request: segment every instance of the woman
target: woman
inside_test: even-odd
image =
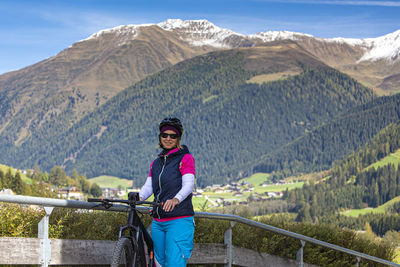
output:
[[[186,266],[187,261],[190,257],[193,246],[194,222],[194,212],[192,204],[192,194],[195,176],[195,164],[194,159],[186,146],[180,144],[180,140],[183,133],[183,127],[179,119],[168,117],[163,120],[159,125],[159,146],[163,149],[156,159],[151,163],[149,176],[146,181],[139,194],[141,200],[145,200],[153,194],[156,201],[160,201],[164,203],[163,208],[157,208],[153,213],[153,221],[151,230],[156,258],[159,264],[164,267],[173,267]]]

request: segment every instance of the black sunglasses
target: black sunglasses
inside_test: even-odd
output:
[[[172,139],[177,139],[178,137],[178,135],[176,134],[160,133],[160,137],[163,138],[167,138],[168,136]]]

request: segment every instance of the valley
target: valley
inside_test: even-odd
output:
[[[289,32],[263,32],[248,36],[220,28],[205,20],[197,21],[168,20],[154,25],[125,25],[97,32],[61,51],[55,56],[23,69],[0,75],[0,164],[0,190],[12,189],[20,194],[85,200],[88,196],[125,197],[130,190],[138,191],[148,175],[149,165],[158,154],[158,123],[166,116],[178,116],[185,126],[181,144],[187,145],[196,162],[196,182],[193,198],[194,210],[227,213],[301,228],[333,226],[359,233],[364,231],[371,242],[387,240],[400,230],[400,93],[399,31],[372,39],[318,38],[305,34]],[[394,238],[396,246],[400,245],[400,238]]]

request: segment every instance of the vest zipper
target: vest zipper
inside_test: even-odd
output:
[[[167,156],[166,154],[164,157],[164,161],[161,172],[160,171],[159,178],[159,184],[160,190],[158,195],[157,196],[157,201],[159,201],[159,197],[162,191],[161,182],[161,176],[164,170],[166,164]],[[159,207],[157,206],[156,210],[157,212],[158,218],[160,219],[159,211]]]

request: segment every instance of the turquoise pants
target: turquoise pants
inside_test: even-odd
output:
[[[163,267],[182,267],[186,266],[187,262],[191,255],[193,248],[194,224],[194,217],[185,217],[187,218],[182,218],[164,222],[158,222],[153,220],[151,228],[151,233],[154,244],[154,250],[157,261]]]

